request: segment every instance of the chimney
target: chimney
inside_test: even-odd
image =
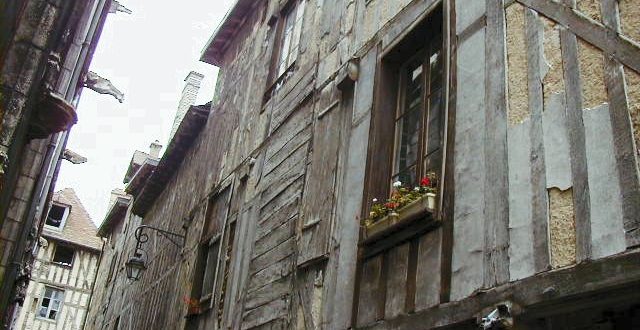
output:
[[[176,131],[189,108],[191,106],[195,103],[197,97],[201,82],[204,77],[205,76],[195,71],[191,71],[184,80],[186,83],[183,89],[182,94],[174,120],[170,136],[170,140],[172,139]]]
[[[160,152],[161,148],[162,150],[162,146],[157,139],[154,142],[150,144],[150,150],[149,154],[151,158],[159,158]]]
[[[128,196],[124,190],[119,188],[116,188],[111,191],[109,204],[109,208],[114,205],[115,202],[118,197],[124,197],[126,198]]]

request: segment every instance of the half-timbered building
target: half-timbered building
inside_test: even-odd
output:
[[[640,326],[640,193],[637,146],[640,142],[640,0],[238,0],[207,44],[201,60],[221,68],[211,109],[190,108],[151,175],[132,194],[131,211],[142,223],[184,237],[173,241],[157,235],[123,253],[131,261],[145,261],[141,278],[130,282],[116,309],[119,329],[476,329],[480,323],[485,329],[632,329]]]
[[[16,330],[41,329],[77,330],[83,328],[96,275],[102,242],[96,235],[97,229],[73,190],[68,188],[55,193],[51,204],[37,251],[37,257],[33,267],[24,303],[20,310],[19,316],[11,328]]]

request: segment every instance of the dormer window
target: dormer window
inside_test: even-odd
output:
[[[50,209],[45,223],[47,226],[61,229],[64,228],[64,224],[69,213],[70,207],[64,205],[56,204],[52,204]]]

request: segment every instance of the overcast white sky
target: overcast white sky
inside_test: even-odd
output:
[[[148,1],[118,0],[134,12],[130,15],[119,13],[109,15],[91,65],[90,70],[108,79],[125,94],[125,101],[121,104],[111,96],[98,94],[88,89],[84,90],[78,108],[78,123],[72,128],[68,148],[88,158],[88,163],[74,165],[64,160],[56,186],[56,191],[70,186],[74,189],[96,224],[100,224],[107,210],[110,191],[117,187],[124,187],[122,181],[134,149],[148,151],[149,144],[157,139],[166,147],[167,141],[186,75],[193,70],[205,75],[197,102],[202,105],[212,99],[217,68],[199,61],[201,50],[235,0],[210,0]]]

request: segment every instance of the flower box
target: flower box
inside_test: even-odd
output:
[[[364,226],[363,241],[365,243],[373,241],[388,235],[407,226],[415,221],[424,221],[430,223],[436,221],[432,215],[435,210],[435,194],[428,193],[420,198],[391,213],[372,223]]]

